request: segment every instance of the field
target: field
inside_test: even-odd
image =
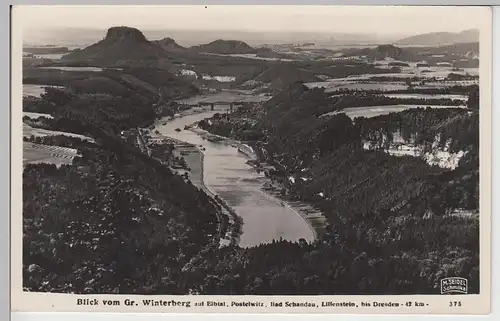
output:
[[[404,82],[373,82],[365,80],[361,81],[333,81],[316,82],[312,83],[306,83],[306,86],[310,88],[325,88],[325,92],[331,92],[333,93],[341,90],[374,91],[372,90],[389,91],[405,91],[410,87]],[[477,79],[467,81],[431,81],[421,85],[416,85],[412,87],[415,89],[433,89],[448,88],[456,86],[470,86],[478,83]]]
[[[358,107],[346,108],[340,111],[334,111],[320,116],[322,117],[327,116],[331,116],[339,114],[344,113],[352,119],[359,117],[364,117],[368,118],[375,117],[381,115],[385,115],[391,113],[396,113],[401,112],[405,110],[416,108],[450,108],[450,106],[432,105],[426,106],[428,105],[388,105],[386,106],[376,106]]]
[[[59,166],[63,164],[72,164],[72,160],[78,154],[76,149],[62,147],[37,144],[29,142],[23,142],[23,164],[25,165],[29,163],[50,163]]]
[[[45,91],[44,87],[56,87],[58,86],[39,85],[27,84],[23,84],[23,96],[29,96],[40,97]]]
[[[38,113],[30,112],[23,112],[23,117],[26,116],[32,119],[37,119],[41,117],[49,118],[53,118],[54,117],[49,114]]]
[[[367,90],[365,91],[374,90],[388,91],[399,90],[406,90],[409,86],[401,84],[379,83],[352,83],[348,84],[337,85],[327,88],[324,92],[335,92],[341,90]]]
[[[400,93],[396,93],[394,94],[384,94],[384,96],[391,98],[400,98],[421,99],[447,99],[458,100],[467,101],[468,97],[468,96],[464,95],[448,94],[437,95],[425,94],[420,94]]]
[[[41,69],[48,69],[66,71],[84,71],[99,72],[104,70],[102,68],[94,67],[64,67],[53,66],[49,67],[38,67]]]
[[[94,141],[92,138],[77,134],[66,132],[47,130],[39,128],[34,128],[28,125],[23,123],[23,136],[25,137],[29,137],[32,135],[36,137],[39,136],[61,135],[78,138],[92,142]]]

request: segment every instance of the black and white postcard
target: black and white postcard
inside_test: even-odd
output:
[[[12,185],[11,240],[12,306],[13,311],[277,313],[486,314],[490,311],[491,142],[492,12],[488,7],[354,6],[22,6],[12,8]]]

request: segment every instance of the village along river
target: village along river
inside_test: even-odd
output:
[[[313,230],[300,215],[287,206],[283,206],[279,200],[267,194],[261,190],[263,174],[258,174],[252,167],[247,164],[248,158],[232,146],[225,144],[208,141],[190,130],[184,130],[184,126],[192,124],[200,120],[213,116],[218,111],[208,111],[197,114],[184,116],[167,122],[165,126],[163,121],[158,122],[155,129],[159,131],[161,135],[177,139],[197,146],[204,145],[204,183],[209,190],[216,194],[235,210],[238,215],[243,219],[242,233],[239,245],[243,247],[255,246],[264,243],[268,243],[281,238],[292,241],[297,241],[302,238],[309,242],[314,240],[315,235]],[[177,128],[182,129],[179,133]]]

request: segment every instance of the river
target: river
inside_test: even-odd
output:
[[[168,122],[163,126],[164,121],[158,122],[156,128],[162,135],[205,147],[204,156],[204,181],[207,188],[227,202],[243,220],[242,233],[239,245],[244,248],[270,242],[282,238],[286,240],[297,241],[302,238],[309,242],[314,240],[315,233],[308,223],[296,212],[288,206],[283,206],[279,200],[261,190],[264,174],[259,174],[250,166],[246,164],[248,158],[241,153],[234,147],[225,144],[208,142],[194,132],[183,129],[185,125],[189,125],[202,119],[210,117],[218,111],[208,111],[197,114],[180,117]],[[183,130],[179,132],[175,131],[176,127]]]

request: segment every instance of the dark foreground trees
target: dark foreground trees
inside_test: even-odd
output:
[[[34,291],[73,292],[81,293],[150,292],[163,285],[165,280],[176,280],[175,276],[185,264],[203,248],[218,245],[216,212],[221,210],[211,199],[181,177],[174,174],[157,162],[137,154],[117,148],[113,151],[102,146],[80,147],[83,157],[75,159],[74,164],[58,168],[49,164],[27,165],[23,175],[23,260],[24,288]]]
[[[216,217],[217,205],[203,193],[163,166],[113,135],[121,118],[132,123],[135,109],[126,107],[123,115],[110,113],[114,110],[109,104],[107,116],[82,103],[58,112],[55,117],[56,125],[64,117],[81,126],[96,139],[97,145],[70,143],[83,154],[71,166],[27,165],[23,175],[23,272],[25,288],[31,291],[90,293],[176,294],[411,294],[439,293],[439,282],[442,277],[459,276],[469,279],[469,293],[479,293],[479,221],[474,215],[454,216],[454,210],[461,209],[470,214],[478,209],[478,117],[459,110],[419,110],[354,121],[344,115],[328,118],[316,117],[336,104],[319,91],[293,87],[262,107],[244,109],[229,117],[215,116],[211,130],[225,129],[229,135],[239,138],[244,134],[264,160],[275,166],[274,179],[281,181],[288,197],[314,204],[324,212],[329,224],[321,238],[312,244],[279,241],[247,249],[232,247],[218,248]],[[468,151],[454,170],[431,166],[418,157],[393,157],[381,151],[368,151],[363,148],[362,140],[384,134],[388,135],[402,128],[402,137],[415,137],[415,142],[425,144],[439,133],[444,145],[451,138],[450,151]],[[291,184],[289,176],[308,178]],[[71,117],[78,113],[85,117]]]

